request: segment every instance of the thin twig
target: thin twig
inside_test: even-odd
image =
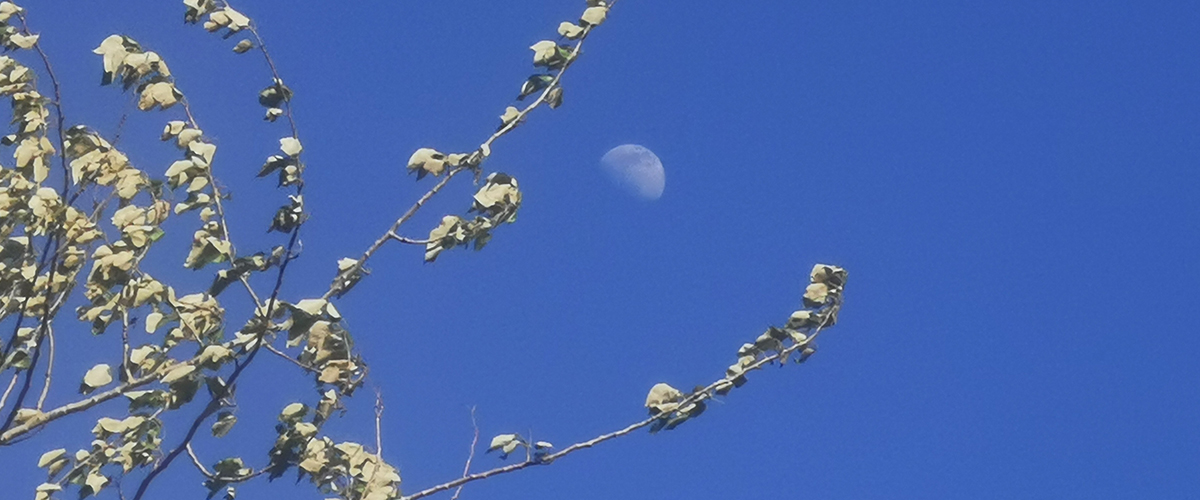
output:
[[[465,464],[462,477],[468,477],[469,475],[470,468],[476,449],[480,433],[476,418],[476,408],[472,406],[470,412],[473,430],[473,438],[471,443],[468,457]],[[466,485],[459,485],[452,497],[451,500],[458,500],[463,488]]]
[[[377,464],[383,464],[382,455],[381,422],[384,410],[382,394],[377,388],[376,393],[376,398],[374,410],[375,414],[376,461],[377,459]]]
[[[128,307],[122,307],[121,311],[122,317],[122,345],[123,349],[122,356],[122,369],[126,380],[131,380],[133,376],[130,366],[130,353],[129,332],[130,324],[128,311]]]
[[[190,442],[185,444],[185,449],[188,455],[191,459],[196,468],[201,472],[201,474],[209,478],[215,477],[213,473],[209,472],[201,462],[195,453],[193,448]]]
[[[81,400],[69,403],[40,414],[36,417],[3,432],[0,436],[0,446],[12,443],[14,439],[26,434],[35,429],[60,418],[87,410],[105,402],[121,396],[138,388],[161,379],[174,369],[189,364],[197,364],[201,359],[202,353],[189,360],[163,367],[150,374],[129,381],[114,388]]]
[[[268,343],[264,342],[263,347],[272,353],[284,359],[306,371],[314,373],[320,373],[315,368],[304,364]]]
[[[2,396],[0,396],[0,409],[3,409],[12,390],[13,390],[20,375],[19,372],[13,374],[7,387]]]
[[[432,242],[437,241],[432,239],[418,240],[400,236],[392,232],[388,232],[387,235],[390,239],[406,244],[426,245]]]
[[[268,471],[266,468],[260,469],[241,476],[233,477],[220,476],[214,472],[210,472],[202,463],[189,442],[185,447],[186,452],[195,466],[202,475],[209,479],[226,483],[238,483],[248,481]]]
[[[49,350],[47,367],[44,380],[44,384],[38,400],[36,408],[39,412],[43,409],[45,401],[48,395],[52,380],[56,350],[55,345],[55,338],[53,332],[53,328],[49,327],[46,330],[46,337],[48,340]]]
[[[70,170],[65,157],[66,148],[65,143],[65,117],[63,112],[61,86],[47,54],[42,48],[39,40],[34,43],[33,48],[41,59],[52,86],[55,98],[53,102],[56,112],[56,121],[55,125],[57,130],[60,159],[64,176],[63,189],[64,194],[69,191],[70,175]],[[25,14],[21,11],[18,15],[25,35],[30,35],[31,33],[27,23]]]

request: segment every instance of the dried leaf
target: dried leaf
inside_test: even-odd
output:
[[[645,406],[650,409],[652,414],[673,411],[677,405],[676,402],[684,397],[682,392],[665,383],[659,383],[652,387],[652,388],[647,396]]]
[[[106,364],[98,364],[87,371],[83,379],[83,384],[80,391],[85,394],[90,392],[97,388],[107,385],[113,381],[110,365]]]
[[[829,291],[829,286],[824,283],[813,283],[808,286],[803,297],[804,304],[808,307],[815,307],[823,305],[827,302]]]
[[[37,467],[44,468],[60,460],[66,459],[67,449],[58,449],[44,453],[39,459]]]
[[[501,434],[503,435],[498,435],[492,438],[488,451],[489,452],[504,448],[513,442],[517,442],[522,438],[517,434]]]
[[[584,28],[573,23],[567,22],[562,22],[558,29],[558,33],[562,36],[572,40],[576,39],[583,34]]]
[[[298,156],[303,149],[299,140],[294,137],[287,137],[279,139],[281,150],[287,155],[293,157]]]
[[[586,9],[580,20],[580,24],[585,24],[593,26],[598,26],[603,23],[606,17],[609,8],[602,6],[597,6],[593,7]]]
[[[244,53],[250,50],[254,47],[254,43],[247,39],[243,39],[237,43],[233,49],[234,52],[240,54]]]

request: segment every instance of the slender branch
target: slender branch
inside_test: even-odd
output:
[[[84,399],[63,405],[46,412],[41,413],[31,419],[0,434],[0,446],[11,444],[13,440],[35,429],[60,418],[87,410],[105,402],[124,395],[131,391],[161,379],[174,369],[187,364],[199,363],[201,354],[194,358],[165,366],[150,374],[129,381],[111,389]]]
[[[470,412],[473,430],[473,438],[471,442],[469,454],[465,464],[462,477],[468,477],[469,475],[470,468],[476,449],[480,433],[476,418],[476,408],[472,407]],[[466,485],[459,485],[452,497],[451,500],[458,500],[463,488]]]
[[[190,442],[185,444],[185,448],[188,455],[191,459],[196,468],[201,472],[201,474],[209,478],[214,477],[214,474],[208,471],[196,455]]]
[[[45,401],[48,395],[52,380],[56,350],[55,343],[55,338],[53,332],[53,328],[48,326],[46,330],[46,337],[48,340],[49,346],[48,361],[42,390],[37,403],[36,409],[40,412],[44,406]]]
[[[38,364],[43,344],[41,340],[50,330],[53,321],[73,290],[76,277],[81,267],[70,273],[66,286],[49,306],[47,306],[40,319],[40,325],[34,335],[36,346],[30,360],[30,365],[26,372],[25,380],[14,404],[13,408],[0,426],[0,431],[7,435],[32,386],[32,380]],[[49,271],[50,276],[54,276],[58,269],[59,259],[55,257]],[[47,285],[46,294],[52,294],[52,285]],[[5,440],[0,435],[0,445],[6,444]]]
[[[53,105],[56,111],[56,129],[60,154],[60,159],[64,175],[63,188],[64,195],[69,189],[70,170],[65,157],[65,129],[65,117],[63,111],[61,86],[47,54],[42,48],[39,41],[34,43],[33,48],[42,60],[47,75],[51,81],[54,97]],[[26,35],[31,34],[24,12],[19,12],[17,17],[21,20],[22,29]]]
[[[193,421],[181,443],[164,457],[147,475],[140,484],[132,500],[140,500],[156,477],[169,467],[174,460],[183,452],[194,438],[198,430],[206,419],[223,407],[225,398],[232,394],[232,389],[244,370],[253,362],[263,344],[263,340],[260,335],[244,361],[237,365],[222,389],[214,392],[211,399],[204,409]]]
[[[0,409],[3,409],[12,390],[13,390],[20,375],[19,372],[13,374],[7,387],[2,396],[0,396]]]
[[[563,67],[559,69],[551,81],[535,100],[519,111],[516,117],[506,123],[484,141],[476,151],[490,152],[491,146],[494,142],[514,129],[535,109],[547,102],[551,92],[560,85],[563,76],[580,54],[584,42],[595,26],[589,25],[583,30]],[[423,196],[418,202],[396,221],[388,231],[371,245],[347,274],[353,275],[359,273],[365,266],[366,261],[370,259],[378,249],[391,240],[409,244],[428,244],[428,240],[412,240],[398,235],[399,227],[410,218],[455,175],[468,168],[478,169],[479,165],[469,166],[459,166],[449,171],[446,177]],[[337,279],[322,298],[327,299],[339,292],[340,285]],[[617,2],[613,1],[607,6],[610,10]]]
[[[436,240],[431,239],[419,240],[400,236],[393,232],[387,232],[387,237],[391,239],[405,244],[424,245],[428,244]]]
[[[208,470],[202,463],[195,452],[190,442],[186,443],[185,450],[192,462],[201,474],[209,479],[226,483],[233,483],[246,482],[267,472],[268,469],[264,468],[241,476],[231,477],[221,476]]]
[[[213,199],[223,236],[225,241],[229,242],[231,246],[231,261],[236,255],[236,247],[234,247],[223,204],[223,196],[211,165],[204,169],[206,179],[213,192]],[[181,107],[184,111],[190,125],[197,130],[202,130],[195,118],[186,95],[180,98]],[[258,309],[262,310],[262,303],[247,278],[243,275],[239,279]]]
[[[352,273],[361,270],[369,259],[396,234],[398,229],[411,218],[435,195],[450,182],[453,177],[464,171],[469,167],[461,166],[449,170],[444,178],[435,185],[411,206],[401,217],[396,220],[388,231],[371,245],[358,260]],[[337,292],[338,288],[336,283],[321,297],[327,300]]]
[[[670,414],[658,414],[616,431],[574,444],[557,452],[540,458],[496,468],[486,471],[469,475],[405,496],[400,500],[415,500],[464,485],[468,483],[540,465],[547,465],[570,454],[631,433],[639,429],[652,425],[656,421],[666,417]],[[781,359],[785,359],[794,352],[810,347],[819,335],[828,320],[836,314],[836,310],[825,316],[825,318],[805,340],[794,344],[772,355],[767,356],[745,367],[743,373],[752,371]],[[735,378],[727,376],[712,383],[707,386],[692,393],[677,403],[680,408],[712,398],[717,387],[731,382]],[[840,304],[835,304],[831,307],[840,308]]]
[[[383,464],[382,455],[382,449],[381,424],[384,408],[381,392],[377,390],[374,410],[375,414],[375,427],[376,449],[376,457],[377,463]]]
[[[131,380],[133,376],[130,366],[130,353],[129,332],[130,324],[128,311],[128,307],[122,307],[121,313],[122,315],[122,369],[125,375],[125,380]]]
[[[304,370],[313,373],[320,373],[314,368],[304,364],[268,343],[264,343],[263,347],[267,349],[270,352],[281,358],[286,360]]]

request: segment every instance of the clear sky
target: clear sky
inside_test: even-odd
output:
[[[713,381],[734,360],[737,347],[793,312],[814,262],[838,263],[851,272],[842,318],[807,365],[762,371],[703,416],[668,433],[630,436],[541,468],[467,486],[463,499],[997,498],[1195,498],[1200,495],[1200,341],[1195,304],[1200,278],[1200,92],[1200,9],[1185,1],[831,2],[622,0],[566,77],[564,107],[540,111],[497,146],[486,167],[515,175],[525,194],[518,223],[500,228],[484,252],[452,250],[425,266],[418,248],[387,247],[373,263],[371,275],[338,305],[373,371],[347,417],[326,427],[335,438],[371,441],[370,393],[381,390],[387,406],[383,430],[386,458],[399,466],[409,492],[459,476],[472,434],[469,410],[474,405],[483,437],[517,431],[564,446],[641,420],[645,393],[658,381],[684,388]],[[309,167],[304,252],[285,287],[286,299],[310,298],[326,289],[337,258],[357,255],[432,183],[404,175],[403,162],[418,147],[467,152],[490,134],[531,69],[529,47],[581,12],[585,2],[444,0],[305,2],[244,0],[235,5],[258,22],[291,88]],[[29,2],[30,20],[64,80],[69,122],[84,122],[111,137],[129,99],[99,85],[100,59],[89,51],[111,32],[128,34],[165,57],[219,149],[215,172],[234,192],[232,229],[243,252],[280,243],[263,231],[286,193],[253,178],[285,126],[264,124],[254,95],[270,82],[259,57],[228,52],[232,43],[183,25],[178,1]],[[196,450],[210,462],[239,450],[251,466],[264,464],[275,413],[290,400],[313,397],[307,378],[274,359],[251,368],[239,393],[241,422],[224,442],[203,441]],[[87,445],[91,421],[78,416],[0,454],[0,497],[28,498],[42,477],[32,465],[43,450]],[[610,183],[598,164],[606,150],[626,142],[647,146],[662,159],[668,176],[662,199],[646,203]],[[177,153],[156,141],[168,113],[130,115],[120,142],[138,168],[162,172]],[[210,275],[180,270],[193,220],[178,221],[152,269],[198,291]],[[474,188],[464,179],[444,193],[402,232],[422,238],[443,214],[465,212]],[[114,344],[77,326],[60,334],[85,350],[63,358],[62,377],[79,377]],[[182,461],[156,490],[158,498],[203,498],[199,475]],[[271,498],[285,490],[313,500],[324,496],[289,479],[245,487],[238,498]],[[477,471],[501,463],[490,455],[475,458]],[[178,425],[164,442],[178,443]]]

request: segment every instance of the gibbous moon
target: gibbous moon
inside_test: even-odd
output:
[[[662,195],[665,187],[665,171],[659,158],[651,150],[639,145],[628,144],[614,147],[602,157],[600,162],[602,167],[610,177],[620,186],[631,193],[645,200],[651,201],[659,199]]]

